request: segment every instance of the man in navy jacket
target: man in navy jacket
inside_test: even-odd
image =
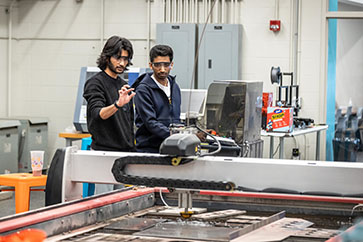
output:
[[[136,90],[136,95],[134,98],[136,113],[135,123],[137,128],[136,135],[136,147],[137,151],[145,152],[158,153],[161,144],[170,134],[169,125],[172,123],[180,123],[180,110],[181,100],[180,89],[173,76],[169,75],[171,69],[173,65],[173,50],[168,45],[155,45],[150,51],[150,67],[153,71],[153,73],[148,73],[141,76],[135,82],[133,86]]]

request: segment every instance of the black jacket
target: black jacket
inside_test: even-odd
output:
[[[87,100],[87,121],[88,129],[92,136],[92,141],[91,148],[95,150],[116,151],[135,151],[133,126],[134,114],[132,101],[125,105],[109,118],[103,121],[99,115],[101,109],[114,103],[119,97],[118,91],[124,85],[128,83],[119,77],[115,79],[112,78],[103,71],[90,78],[85,84],[83,97]]]
[[[138,151],[147,152],[158,153],[161,143],[170,135],[169,126],[172,123],[180,123],[180,113],[181,97],[179,85],[175,81],[175,77],[169,76],[168,77],[171,88],[171,97],[169,102],[168,98],[151,77],[152,73],[148,73],[140,76],[135,82],[132,87],[136,88],[136,95],[134,99],[136,113],[135,116],[135,123],[137,128],[136,135],[136,147]]]

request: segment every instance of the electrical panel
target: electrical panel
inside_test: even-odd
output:
[[[20,122],[17,120],[0,120],[0,144],[1,142],[0,151],[0,174],[9,173],[14,173],[18,172],[18,150],[19,146],[18,145],[19,141],[18,134],[18,126],[20,126]]]
[[[0,119],[5,120],[16,120],[19,124],[17,130],[18,138],[17,136],[18,146],[17,155],[18,163],[17,172],[32,172],[31,163],[30,151],[35,150],[41,150],[45,151],[44,158],[43,169],[47,169],[50,163],[48,151],[48,118],[42,117],[22,117],[15,116],[7,118],[0,118]],[[7,149],[9,147],[3,146]]]
[[[162,44],[169,45],[173,50],[174,54],[174,58],[173,60],[174,64],[173,68],[170,73],[172,75],[176,75],[176,80],[180,88],[187,89],[192,89],[195,87],[195,83],[191,83],[193,73],[194,63],[196,44],[196,33],[197,29],[196,24],[179,24],[163,23],[159,23],[156,27],[157,36],[156,37],[156,44]]]
[[[209,85],[215,80],[241,80],[241,57],[242,25],[238,24],[207,24],[202,40],[199,51],[198,64],[198,89],[207,89]],[[204,24],[199,24],[198,29],[198,43],[201,38],[204,26]]]
[[[44,158],[43,169],[48,169],[50,163],[48,151],[48,118],[42,117],[13,117],[19,120],[21,124],[18,128],[19,136],[19,172],[28,172],[32,171],[31,164],[30,150],[44,150]]]

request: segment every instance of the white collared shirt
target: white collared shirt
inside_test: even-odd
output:
[[[154,75],[152,75],[151,78],[153,79],[160,89],[162,89],[170,101],[170,83],[168,79],[167,80],[167,86],[165,86],[161,84],[155,79]]]

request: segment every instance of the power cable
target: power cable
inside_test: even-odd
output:
[[[272,159],[274,157],[277,152],[278,148],[279,150],[280,144],[279,142],[279,144],[276,148],[273,154]]]
[[[352,216],[354,212],[354,210],[360,207],[363,207],[363,204],[359,204],[357,205],[352,208],[351,215]]]
[[[215,138],[215,136],[210,134],[210,133],[207,132],[197,126],[195,127],[200,131],[213,138],[217,144],[218,146],[217,150],[214,151],[209,153],[201,154],[200,157],[206,156],[210,156],[215,154],[219,152],[220,152],[221,149],[221,145],[217,138]]]
[[[195,77],[195,72],[199,54],[199,50],[203,39],[208,21],[211,15],[215,5],[215,3],[218,1],[214,0],[209,12],[205,21],[201,35],[196,51],[193,68],[191,81],[190,84],[190,89],[192,89]],[[186,125],[189,126],[189,114],[191,106],[191,93],[192,95],[191,91],[189,94],[188,107],[186,115]]]
[[[164,205],[168,208],[170,208],[170,207],[166,202],[163,197],[162,193],[162,189],[161,188],[159,189],[160,197]]]

